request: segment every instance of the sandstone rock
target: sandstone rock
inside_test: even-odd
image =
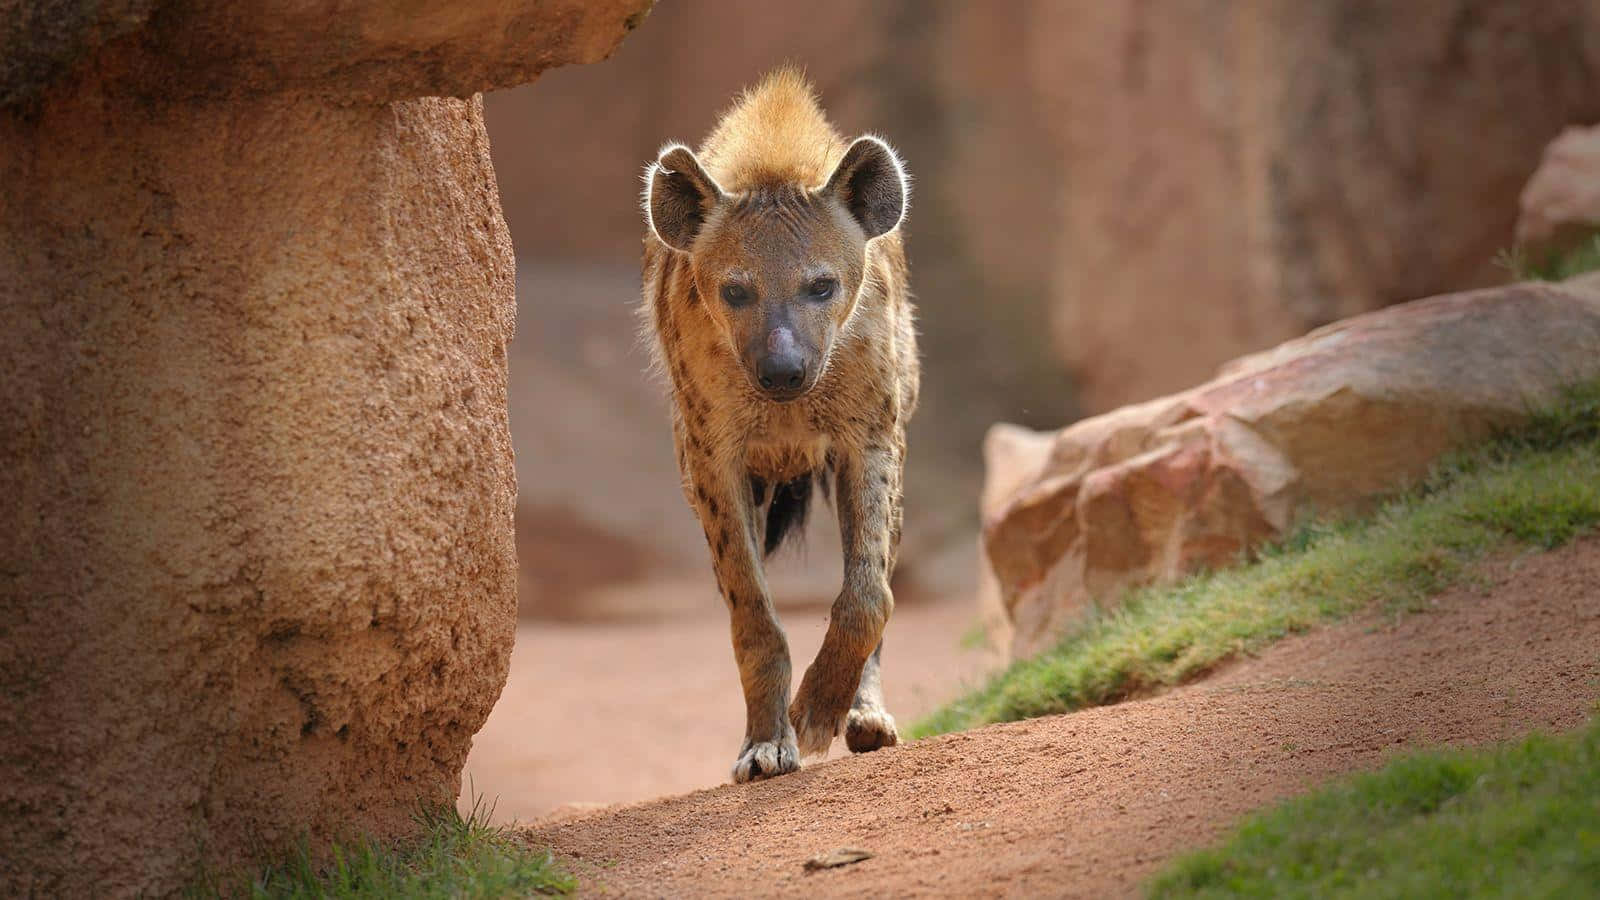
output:
[[[54,33],[25,64],[0,66],[0,340],[0,632],[0,895],[132,896],[174,893],[205,864],[224,869],[301,838],[408,830],[417,801],[453,802],[467,750],[503,686],[514,628],[513,465],[507,420],[506,347],[514,326],[513,264],[478,99],[390,98],[466,92],[561,61],[591,58],[619,40],[631,3],[454,4],[438,13],[403,4],[176,4],[147,19],[148,3],[0,4],[0,48],[16,48],[19,34]],[[199,64],[174,81],[169,67],[191,52]]]
[[[1216,379],[1191,390],[1082,421],[1049,436],[996,425],[985,450],[991,469],[982,509],[984,541],[1000,604],[1013,627],[1012,650],[1022,656],[1037,650],[1091,603],[1115,602],[1125,588],[1234,562],[1242,551],[1292,528],[1303,516],[1356,510],[1424,473],[1444,451],[1517,419],[1571,381],[1600,376],[1600,275],[1556,285],[1531,283],[1422,300],[1349,319],[1225,366]]]
[[[1592,235],[1600,226],[1600,126],[1568,128],[1546,147],[1541,163],[1522,192],[1516,230],[1517,245],[1525,253],[1537,258],[1546,258],[1551,252],[1563,249],[1575,239]]]
[[[102,0],[93,3],[82,0],[0,0],[0,108],[17,106],[34,101],[45,88],[107,43],[142,27],[155,7],[156,0]]]
[[[150,27],[154,0],[0,0],[0,106],[34,102],[52,85],[74,73],[93,74],[100,90],[114,96],[147,99],[226,99],[243,95],[291,91],[344,102],[376,103],[420,96],[469,96],[477,92],[529,82],[550,67],[603,60],[625,34],[641,23],[654,0],[527,0],[420,4],[398,0],[312,0],[293,4],[199,0],[164,10],[158,27]]]

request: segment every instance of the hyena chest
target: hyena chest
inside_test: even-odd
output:
[[[828,435],[815,427],[802,415],[776,415],[752,428],[746,444],[747,466],[751,474],[773,482],[785,482],[823,469],[830,444]]]

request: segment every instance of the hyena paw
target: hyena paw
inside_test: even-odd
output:
[[[846,718],[845,733],[846,745],[851,752],[858,753],[867,752],[898,744],[898,736],[894,719],[887,711],[880,709],[871,710],[851,709]]]
[[[849,703],[849,697],[828,697],[817,691],[805,691],[805,683],[792,704],[789,713],[790,720],[796,734],[799,750],[803,757],[825,754],[840,731]]]
[[[769,778],[797,771],[800,767],[800,757],[793,737],[785,736],[782,740],[752,743],[747,741],[734,765],[732,774],[735,783],[745,783]]]

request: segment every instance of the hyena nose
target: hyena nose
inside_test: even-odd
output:
[[[770,354],[760,360],[757,373],[759,382],[763,389],[775,395],[785,395],[792,394],[800,389],[804,383],[806,371],[803,359],[797,354]]]

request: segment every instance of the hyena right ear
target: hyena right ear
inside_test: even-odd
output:
[[[649,225],[662,242],[677,250],[688,252],[707,216],[723,196],[722,190],[701,165],[691,150],[683,145],[667,145],[648,172],[644,206]]]
[[[822,192],[838,199],[859,223],[868,240],[898,228],[905,215],[909,197],[909,182],[903,166],[894,150],[883,140],[869,135],[858,138],[850,145]]]

